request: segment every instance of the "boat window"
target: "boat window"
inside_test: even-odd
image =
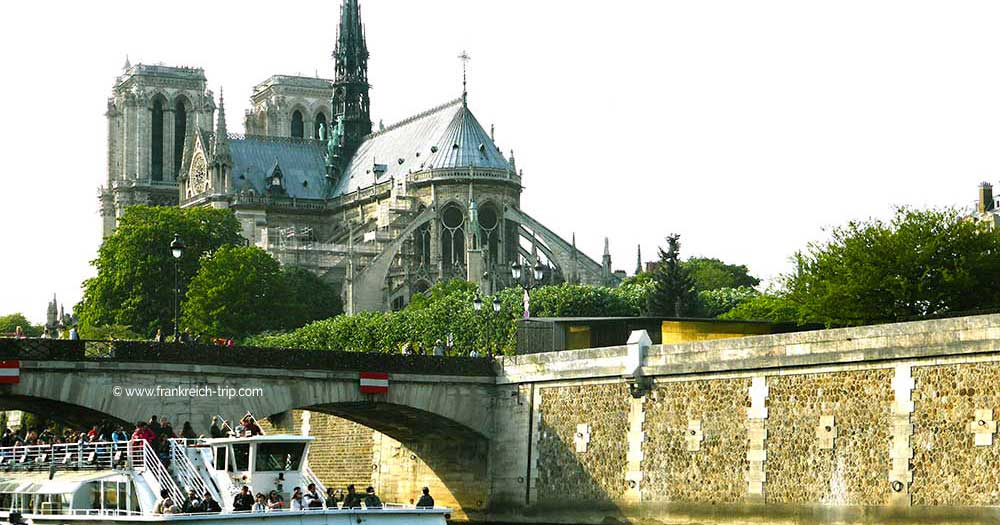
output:
[[[255,471],[287,471],[298,470],[304,451],[305,443],[258,443],[257,446]]]
[[[226,455],[227,447],[223,446],[215,447],[215,457],[214,462],[215,466],[215,470],[226,470]]]
[[[232,447],[232,454],[236,473],[237,472],[244,472],[249,470],[249,466],[250,444],[234,444]]]
[[[7,511],[11,509],[13,497],[10,493],[0,493],[0,511]]]

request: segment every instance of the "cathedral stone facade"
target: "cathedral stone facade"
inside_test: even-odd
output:
[[[108,102],[108,182],[99,195],[105,236],[110,235],[125,207],[132,204],[203,206],[233,209],[248,243],[264,248],[283,263],[306,267],[341,287],[348,312],[399,308],[435,282],[459,277],[477,283],[486,294],[511,284],[511,263],[545,266],[545,283],[572,282],[613,285],[621,278],[612,272],[607,248],[600,264],[528,215],[520,206],[523,172],[517,170],[513,153],[505,155],[471,112],[466,94],[401,121],[373,130],[367,76],[368,53],[357,0],[343,0],[335,52],[335,79],[274,75],[254,88],[244,122],[246,135],[228,134],[222,91],[217,106],[202,69],[127,64]]]

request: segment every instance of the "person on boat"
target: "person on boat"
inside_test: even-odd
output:
[[[183,504],[182,508],[182,512],[188,514],[201,512],[203,505],[202,500],[197,496],[197,492],[193,489],[188,490],[187,498]]]
[[[152,430],[148,428],[145,422],[141,421],[137,423],[136,428],[132,435],[132,440],[144,440],[151,445],[156,438],[156,434]]]
[[[218,501],[214,500],[210,492],[206,491],[204,495],[203,502],[200,511],[206,513],[221,513],[222,509]]]
[[[268,496],[267,503],[267,511],[274,511],[283,510],[285,506],[285,502],[277,492],[276,490],[271,490]]]
[[[425,486],[422,489],[422,494],[418,500],[416,504],[416,508],[433,508],[435,504],[433,497],[430,496],[429,492],[429,488]]]
[[[154,514],[175,514],[179,512],[179,508],[170,496],[168,489],[161,489],[160,493],[160,497],[157,501],[154,510]]]
[[[170,422],[164,417],[161,417],[161,431],[160,435],[164,436],[168,439],[173,439],[177,437]]]
[[[239,432],[239,435],[246,435],[248,432],[250,437],[264,434],[258,424],[254,421],[253,416],[248,413],[241,421],[242,432]]]
[[[325,505],[327,509],[338,509],[338,504],[344,501],[343,495],[340,489],[335,489],[331,487],[327,487],[326,492]]]
[[[225,434],[220,427],[219,423],[219,419],[216,415],[211,418],[210,434],[211,438],[221,438],[225,437]]]
[[[296,487],[293,489],[293,493],[291,497],[290,510],[295,511],[300,511],[306,509],[305,505],[303,501],[303,495],[300,487]]]
[[[324,504],[324,500],[318,492],[314,483],[308,483],[306,494],[303,494],[303,500],[304,506],[308,509],[322,509]]]
[[[28,525],[27,521],[23,519],[22,513],[16,511],[9,513],[8,520],[11,525]]]
[[[362,499],[361,495],[357,493],[353,484],[349,484],[347,487],[347,494],[345,497],[343,507],[346,508],[360,508],[361,506]]]
[[[152,415],[148,423],[147,422],[147,426],[154,434],[157,438],[161,433],[162,428],[160,424],[156,415]]]
[[[380,508],[383,506],[382,502],[378,496],[376,495],[375,490],[371,485],[366,488],[366,495],[364,499],[365,507],[369,509],[376,508]]]
[[[254,504],[254,498],[247,485],[243,485],[239,493],[234,497],[233,506],[233,510],[238,512],[243,511],[250,511]]]
[[[183,425],[181,434],[181,438],[186,439],[196,439],[197,435],[194,431],[190,421],[186,421]]]
[[[265,512],[268,510],[264,494],[262,493],[257,493],[255,497],[255,502],[252,507],[251,511],[256,513],[259,512]]]

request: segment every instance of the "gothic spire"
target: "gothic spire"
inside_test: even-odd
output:
[[[369,86],[367,78],[367,61],[369,56],[360,15],[358,0],[343,0],[341,7],[338,35],[333,55],[335,66],[334,92],[332,98],[334,122],[338,116],[343,117],[344,127],[343,151],[340,158],[348,159],[365,135],[371,134],[372,128],[370,113]]]
[[[636,276],[637,275],[643,272],[642,266],[641,245],[642,244],[640,244],[638,245],[637,246],[637,264],[635,272]]]
[[[217,118],[214,141],[215,145],[215,151],[216,159],[220,161],[228,160],[229,151],[228,146],[228,137],[225,112],[223,88],[220,85],[220,93]]]

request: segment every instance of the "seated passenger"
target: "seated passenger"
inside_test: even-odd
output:
[[[251,511],[256,513],[259,512],[265,512],[268,510],[267,505],[265,501],[265,497],[263,493],[257,493],[255,497],[255,502],[252,507]]]
[[[174,514],[179,512],[179,509],[170,496],[168,489],[161,489],[160,493],[160,497],[157,501],[154,510],[154,514]]]
[[[212,497],[211,493],[206,491],[203,501],[201,512],[208,513],[221,513],[222,509],[219,503]]]
[[[343,507],[346,508],[361,508],[362,496],[356,492],[353,484],[347,485],[347,494],[345,497]]]
[[[241,512],[250,511],[254,504],[254,498],[251,494],[248,486],[244,485],[238,494],[234,497],[233,506],[233,510],[236,512]]]
[[[196,513],[201,512],[203,505],[202,500],[198,497],[196,492],[193,488],[188,490],[187,498],[182,507],[182,513]]]
[[[304,506],[309,509],[323,509],[323,499],[318,492],[314,483],[310,483],[307,487],[307,490],[303,497]]]
[[[416,508],[433,508],[435,503],[433,498],[429,495],[429,488],[425,486],[422,490],[422,494],[416,504]]]
[[[364,499],[365,507],[369,509],[377,508],[381,508],[383,505],[379,497],[375,494],[375,490],[372,486],[368,486],[366,490],[366,495]]]
[[[271,490],[268,496],[266,504],[268,511],[274,511],[283,510],[285,506],[285,503],[281,496],[275,490]]]
[[[338,509],[338,503],[343,502],[343,495],[340,489],[334,489],[331,487],[327,487],[326,492],[325,505],[327,509]]]
[[[294,511],[298,511],[305,510],[306,508],[303,501],[303,495],[300,487],[296,487],[293,489],[293,493],[291,497],[290,510]]]

